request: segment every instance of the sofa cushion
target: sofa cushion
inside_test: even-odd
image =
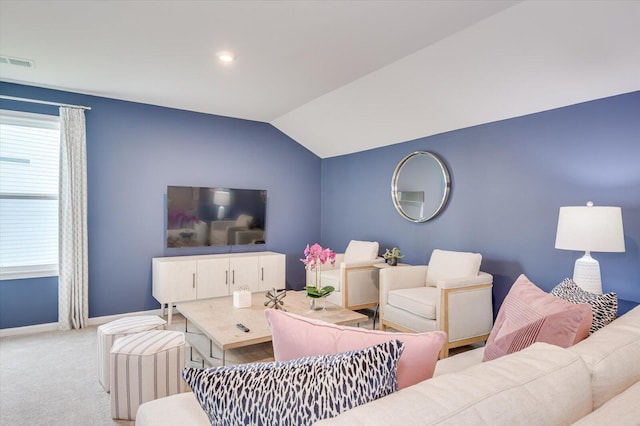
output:
[[[378,242],[360,241],[355,240],[351,240],[347,247],[345,251],[344,258],[344,263],[360,262],[364,261],[373,260],[378,256],[379,246]]]
[[[484,347],[479,347],[474,349],[465,351],[443,359],[441,359],[436,363],[436,367],[434,373],[434,377],[446,374],[456,373],[472,366],[482,363],[482,360],[484,351]]]
[[[551,290],[551,294],[573,303],[589,303],[592,308],[592,323],[590,329],[590,334],[612,322],[617,317],[618,299],[616,293],[596,294],[592,293],[581,288],[570,278],[566,278],[563,282],[559,284]]]
[[[599,408],[572,425],[574,426],[591,426],[614,425],[620,426],[622,425],[637,426],[640,418],[640,407],[637,405],[640,400],[640,382],[638,382],[628,389],[612,398]]]
[[[174,426],[178,425],[199,426],[210,426],[209,420],[206,414],[198,402],[194,394],[191,391],[167,397],[161,398],[146,402],[140,406],[137,412],[135,422],[135,426]]]
[[[346,412],[337,417],[319,422],[318,425],[361,425],[366,426],[411,425],[472,425],[509,426],[525,424],[530,425],[568,425],[588,414],[592,408],[590,380],[589,372],[581,358],[566,349],[542,343],[536,343],[525,350],[468,368],[456,374],[445,374],[422,382],[365,405]]]
[[[588,336],[592,320],[591,315],[591,306],[587,304],[576,304],[568,302],[544,292],[530,281],[523,273],[513,285],[500,308],[485,348],[483,360],[487,361],[511,353],[516,352],[536,342],[545,342],[567,348]]]
[[[398,365],[398,385],[400,389],[432,377],[439,353],[446,339],[446,333],[440,331],[425,333],[396,333],[335,325],[321,321],[311,319],[274,309],[266,309],[265,314],[272,330],[272,341],[275,361],[286,361],[301,357],[316,355],[328,355],[350,350],[356,350],[393,339],[401,340],[404,344],[404,350]]]
[[[428,319],[436,320],[436,307],[439,302],[440,294],[439,288],[431,287],[417,287],[413,288],[408,288],[389,291],[387,298],[388,304],[404,310],[418,316]]]
[[[477,276],[478,274],[482,258],[480,254],[476,253],[449,251],[435,249],[432,253],[428,265],[426,280],[427,285],[431,286],[435,286],[437,282],[441,280],[462,278],[467,277]]]
[[[593,389],[593,399],[594,409],[599,407],[613,397],[640,380],[640,306],[635,308],[605,327],[594,333],[587,339],[568,349],[581,356],[592,372],[591,385]]]
[[[404,346],[399,340],[391,340],[382,344],[355,351],[343,352],[338,354],[302,358],[285,362],[243,364],[205,369],[187,368],[183,369],[183,377],[194,393],[212,424],[221,425],[262,424],[309,425],[321,419],[335,416],[346,410],[388,395],[397,389],[397,364]]]

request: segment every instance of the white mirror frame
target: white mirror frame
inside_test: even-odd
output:
[[[394,205],[399,214],[409,221],[418,223],[427,221],[437,216],[444,208],[449,196],[451,184],[448,170],[440,158],[434,154],[426,151],[417,151],[408,155],[399,162],[393,174],[391,185],[391,194]],[[400,179],[403,169],[405,173],[404,181]],[[427,160],[425,168],[419,163]]]

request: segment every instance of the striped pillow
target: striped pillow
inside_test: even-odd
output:
[[[555,296],[572,303],[589,303],[592,308],[592,314],[593,318],[590,330],[590,334],[607,325],[613,321],[617,317],[618,301],[617,294],[613,292],[602,294],[597,294],[589,292],[581,288],[571,278],[565,278],[565,280],[552,289],[550,293]]]
[[[484,351],[483,361],[491,360],[510,353],[516,352],[529,346],[535,342],[543,342],[563,347],[568,347],[587,337],[592,320],[592,308],[588,303],[580,304],[571,303],[546,293],[530,281],[523,273],[513,285],[501,306]]]
[[[384,343],[360,350],[344,352],[334,355],[325,355],[301,358],[285,362],[243,364],[205,369],[184,368],[182,376],[191,389],[209,418],[212,425],[265,425],[298,426],[311,425],[319,420],[334,417],[347,410],[393,393],[397,388],[397,364],[404,347],[402,342],[394,339]]]

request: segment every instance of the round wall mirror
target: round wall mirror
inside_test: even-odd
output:
[[[391,195],[396,210],[406,219],[413,222],[424,222],[430,220],[440,213],[446,204],[450,190],[450,180],[448,170],[440,158],[430,152],[422,151],[417,151],[403,158],[394,171],[391,184]]]

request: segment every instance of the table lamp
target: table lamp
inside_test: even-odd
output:
[[[230,192],[221,190],[215,190],[213,198],[213,204],[218,206],[217,219],[222,220],[225,216],[225,206],[228,206],[230,203]]]
[[[576,260],[574,268],[573,281],[583,289],[596,294],[602,294],[601,276],[599,262],[591,256],[591,252],[625,252],[622,216],[620,207],[600,206],[594,206],[592,202],[588,202],[586,206],[578,206],[560,207],[555,248],[566,250],[586,251],[584,256]]]

